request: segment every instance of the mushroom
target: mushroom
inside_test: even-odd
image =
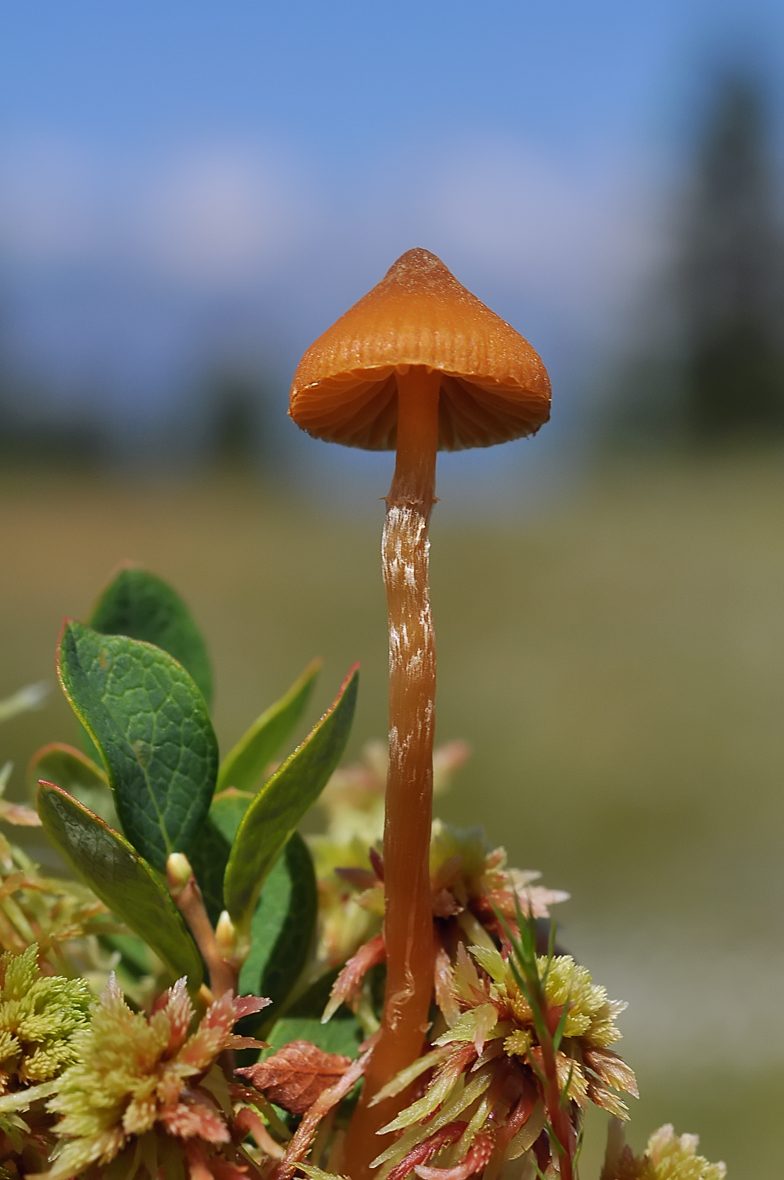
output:
[[[359,1110],[349,1132],[346,1161],[352,1180],[361,1180],[381,1145],[376,1133],[391,1117],[389,1100],[370,1107],[374,1094],[421,1053],[431,998],[434,956],[429,866],[432,802],[432,756],[435,686],[435,646],[428,585],[428,524],[435,497],[436,451],[491,445],[535,433],[549,417],[550,382],[539,356],[515,330],[465,289],[433,253],[415,248],[401,256],[378,284],[308,348],[296,371],[291,390],[290,415],[297,425],[319,439],[372,450],[396,450],[395,471],[387,501],[381,555],[389,614],[389,761],[383,853],[387,979],[382,1028],[366,1074]]]

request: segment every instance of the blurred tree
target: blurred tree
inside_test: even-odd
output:
[[[271,459],[271,442],[266,412],[269,395],[264,381],[258,374],[240,369],[229,368],[215,371],[208,380],[206,388],[207,414],[207,450],[213,461],[220,467],[237,471],[257,471]]]
[[[0,386],[0,466],[24,468],[30,467],[65,468],[87,472],[98,468],[105,457],[105,443],[100,423],[81,405],[74,406],[66,400],[52,397],[50,390],[19,377],[3,375],[7,378]]]
[[[775,184],[765,98],[761,85],[748,75],[724,79],[707,123],[683,228],[681,265],[677,276],[683,320],[683,394],[686,428],[695,440],[718,440],[740,435],[784,433],[784,353],[782,339],[784,254],[777,216]]]

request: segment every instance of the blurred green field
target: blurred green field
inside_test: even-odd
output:
[[[437,510],[432,529],[433,594],[439,654],[439,738],[466,737],[475,752],[439,812],[457,824],[481,823],[519,866],[542,869],[546,882],[573,892],[562,909],[563,939],[617,998],[628,1000],[623,1051],[637,1070],[643,1097],[633,1113],[632,1141],[639,1145],[662,1120],[701,1133],[705,1154],[728,1161],[731,1177],[779,1180],[780,1114],[784,1100],[784,558],[784,455],[609,468],[537,514],[461,524],[456,514]],[[378,557],[381,514],[352,517],[274,497],[259,486],[232,479],[153,485],[7,474],[0,483],[0,697],[33,680],[53,679],[53,650],[62,616],[85,617],[99,589],[122,558],[136,559],[171,581],[186,598],[209,638],[216,669],[218,735],[230,743],[317,653],[326,661],[316,704],[326,706],[351,662],[363,661],[361,701],[351,752],[385,728],[386,636]],[[74,738],[69,712],[54,690],[45,709],[4,727],[2,755],[15,759],[18,794],[27,757],[45,740]]]

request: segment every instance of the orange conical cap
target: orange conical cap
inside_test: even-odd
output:
[[[290,415],[298,426],[320,439],[373,450],[395,449],[397,414],[397,374],[412,365],[442,372],[439,397],[439,449],[453,450],[488,445],[535,433],[550,416],[550,381],[540,357],[521,335],[462,286],[437,256],[423,249],[411,249],[397,260],[382,280],[312,344],[298,365],[291,388]]]

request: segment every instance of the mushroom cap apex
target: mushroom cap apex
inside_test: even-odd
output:
[[[379,285],[393,283],[413,291],[431,290],[434,294],[451,292],[458,297],[461,292],[468,293],[437,255],[424,248],[416,247],[407,251],[396,260],[389,269]]]
[[[543,364],[529,342],[464,287],[437,256],[421,247],[403,253],[380,281],[310,346],[299,363],[291,388],[290,416],[301,428],[321,439],[374,450],[395,448],[396,441],[398,376],[414,365],[442,373],[439,394],[439,449],[453,450],[488,445],[535,433],[549,417],[550,382]]]

